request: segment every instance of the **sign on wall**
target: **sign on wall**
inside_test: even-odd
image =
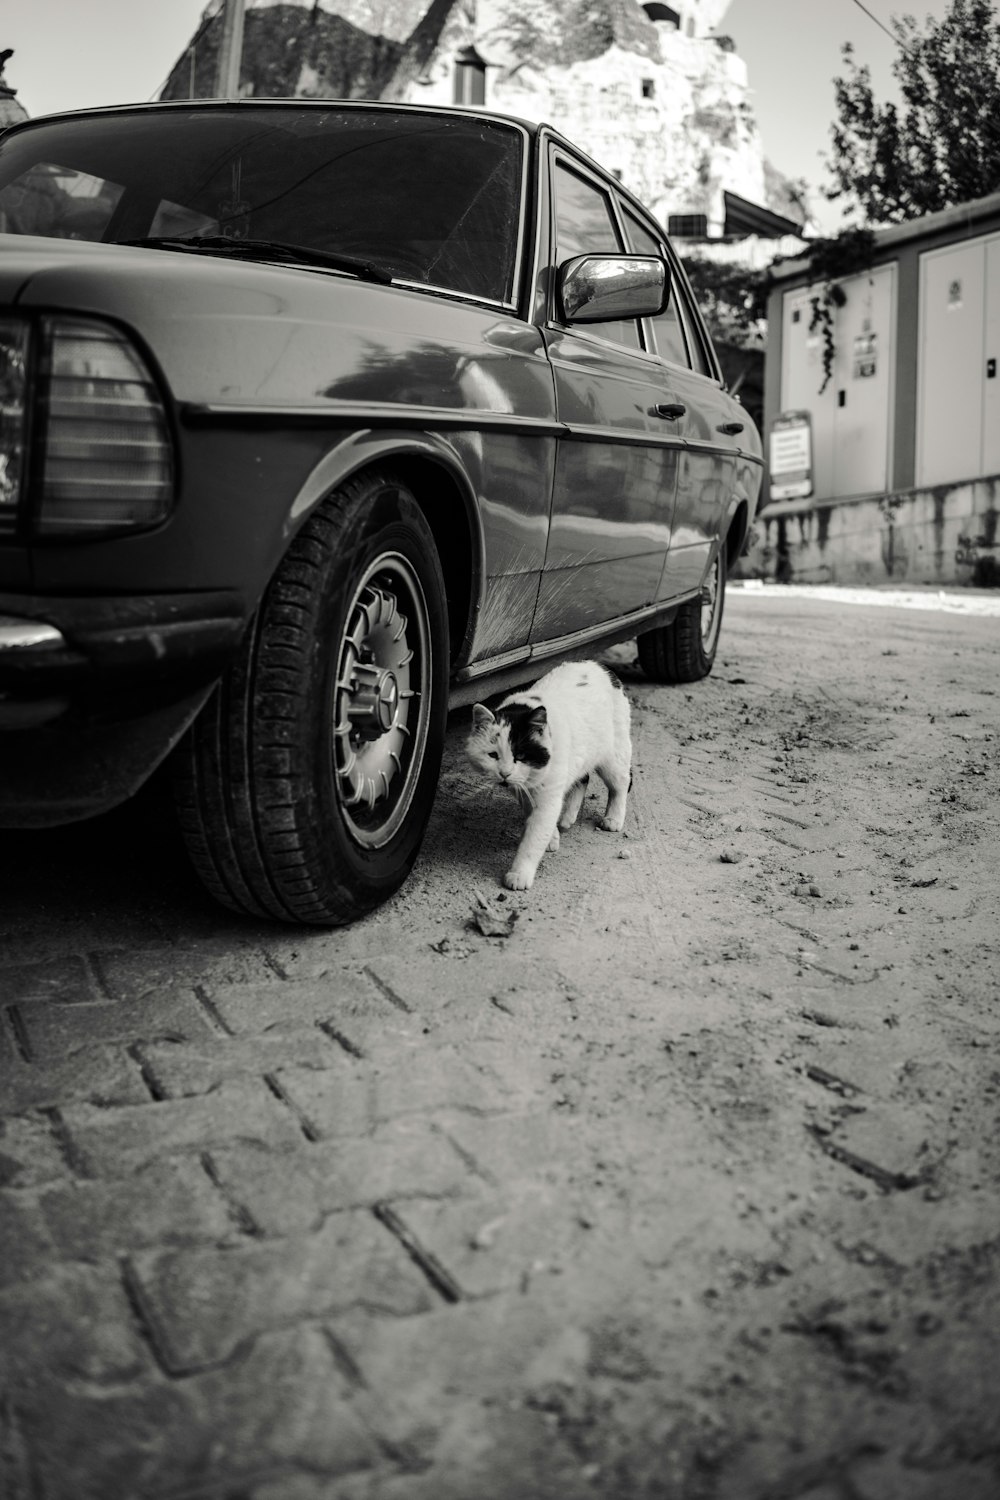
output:
[[[779,414],[772,422],[769,443],[770,498],[774,500],[810,497],[813,492],[811,417],[809,411],[799,410]]]
[[[871,378],[877,374],[877,334],[867,329],[855,337],[853,345],[853,378]]]

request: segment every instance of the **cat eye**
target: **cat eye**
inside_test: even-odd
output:
[[[499,760],[499,753],[495,751],[492,751],[488,753],[490,758],[496,761]]]

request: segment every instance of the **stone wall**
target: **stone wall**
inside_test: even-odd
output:
[[[756,520],[752,545],[739,563],[737,577],[799,583],[868,584],[890,581],[1000,587],[1000,475],[944,486],[853,500],[786,502],[769,505]]]

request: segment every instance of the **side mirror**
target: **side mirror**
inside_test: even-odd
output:
[[[562,321],[572,324],[589,324],[633,318],[657,316],[667,308],[670,292],[669,270],[665,262],[657,257],[616,254],[595,254],[575,257],[561,264],[558,269],[557,288]]]

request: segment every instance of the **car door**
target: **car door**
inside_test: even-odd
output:
[[[734,487],[743,426],[721,381],[715,359],[680,266],[656,226],[625,209],[625,225],[630,249],[639,254],[662,254],[671,266],[671,297],[665,312],[646,324],[646,340],[663,364],[663,379],[680,409],[675,430],[682,443],[668,549],[656,597],[665,601],[698,588],[705,576]]]
[[[654,602],[662,575],[682,447],[671,420],[660,409],[674,400],[661,359],[647,351],[637,319],[574,327],[561,322],[554,295],[555,268],[573,256],[589,253],[622,253],[627,247],[615,188],[556,141],[549,140],[547,160],[551,210],[550,297],[544,334],[554,379],[557,416],[562,431],[557,448],[547,547],[531,639],[539,642],[594,627]]]

